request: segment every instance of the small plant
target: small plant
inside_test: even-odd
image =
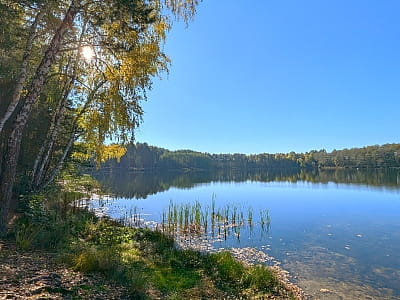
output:
[[[16,243],[19,248],[23,250],[27,250],[31,248],[36,238],[39,234],[42,229],[40,225],[28,224],[24,223],[19,225],[16,231],[15,235]]]
[[[215,273],[213,275],[220,287],[232,289],[233,288],[240,288],[243,283],[245,271],[246,269],[244,265],[233,257],[229,252],[226,251],[212,254],[211,259],[213,261]]]
[[[255,265],[257,266],[252,266],[248,269],[244,279],[246,283],[251,289],[256,290],[268,292],[277,292],[277,288],[280,288],[280,283],[275,273],[271,270],[261,265]]]

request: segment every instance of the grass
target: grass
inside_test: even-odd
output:
[[[46,194],[32,196],[25,198],[23,212],[15,226],[15,237],[18,245],[25,250],[32,248],[44,248],[58,253],[60,260],[67,263],[75,270],[87,273],[98,272],[128,287],[133,299],[204,299],[249,298],[256,295],[289,295],[277,278],[276,274],[269,268],[262,266],[247,266],[237,260],[228,252],[209,254],[197,251],[178,249],[172,237],[164,232],[141,228],[126,227],[120,223],[107,218],[98,218],[85,209],[78,209],[72,205],[84,192],[77,193],[53,189]],[[175,230],[203,230],[221,223],[228,222],[239,224],[245,223],[243,214],[239,214],[237,209],[226,207],[222,209],[215,208],[215,203],[204,211],[199,202],[193,206],[185,205],[181,206],[173,205],[165,212],[163,227]],[[92,191],[94,188],[85,177],[85,189]]]

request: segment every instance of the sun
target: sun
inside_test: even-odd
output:
[[[90,46],[83,46],[81,49],[81,54],[84,59],[88,62],[89,62],[93,59],[94,55],[94,52],[92,47]]]

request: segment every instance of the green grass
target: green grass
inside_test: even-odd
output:
[[[162,232],[145,229],[124,227],[118,222],[105,218],[100,219],[84,209],[77,209],[70,205],[77,197],[69,191],[67,196],[60,191],[53,190],[49,193],[25,198],[24,208],[15,228],[15,236],[21,248],[44,248],[58,253],[61,260],[67,263],[75,270],[87,273],[96,272],[127,286],[135,299],[150,299],[154,298],[171,299],[200,299],[248,298],[255,295],[271,294],[276,295],[287,294],[274,273],[269,268],[262,266],[247,266],[237,260],[228,252],[209,254],[191,250],[177,249],[173,239]],[[201,208],[198,203],[195,207],[186,207],[182,210],[178,207],[171,207],[165,218],[170,220],[164,226],[174,226],[181,223],[191,222],[202,223]],[[213,206],[207,215],[217,215]],[[234,217],[238,219],[236,210],[232,210]],[[65,205],[66,197],[70,203]],[[226,210],[225,215],[231,214]]]

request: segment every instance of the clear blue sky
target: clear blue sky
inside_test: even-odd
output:
[[[182,24],[176,24],[170,34],[164,49],[173,61],[168,76],[156,81],[147,101],[144,105],[144,122],[136,133],[137,141],[171,149],[190,149],[204,152],[219,153],[305,152],[314,149],[338,149],[377,144],[400,142],[400,0],[337,0],[333,1],[311,0],[298,1],[294,0],[205,0],[200,6],[193,22],[187,28]]]

